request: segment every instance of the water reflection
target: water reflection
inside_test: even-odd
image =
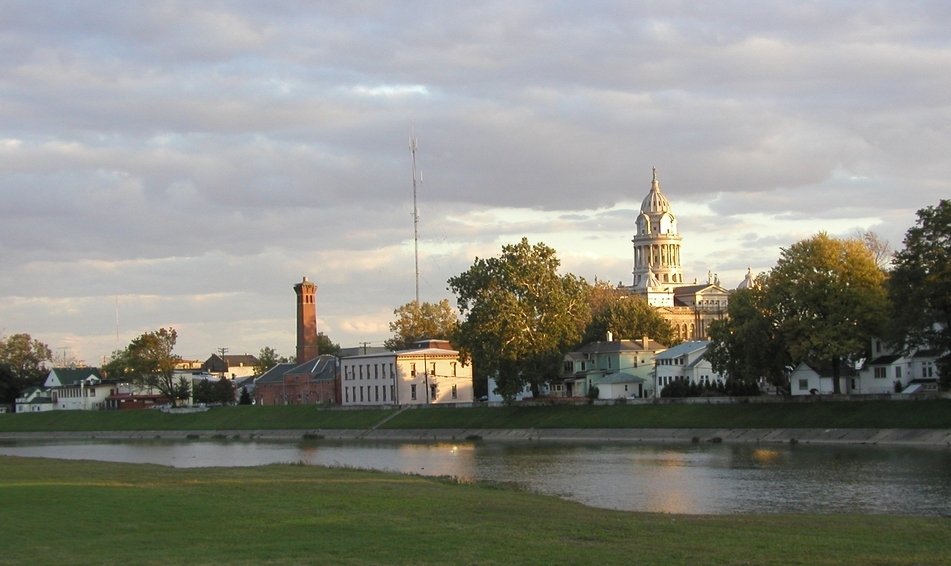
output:
[[[776,512],[877,513],[951,515],[951,451],[857,446],[658,445],[498,443],[404,443],[305,441],[301,442],[141,440],[137,441],[15,442],[0,445],[0,454],[161,464],[179,467],[242,466],[300,462],[317,465],[374,469],[427,475],[450,476],[465,480],[513,483],[534,491],[564,497],[597,507],[672,513],[771,513]]]

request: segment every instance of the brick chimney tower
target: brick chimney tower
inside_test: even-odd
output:
[[[302,281],[294,286],[294,290],[297,296],[297,342],[296,359],[297,363],[303,363],[318,356],[316,310],[316,295],[317,285],[309,281],[305,275]]]

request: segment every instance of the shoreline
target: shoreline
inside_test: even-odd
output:
[[[702,428],[650,429],[529,429],[298,429],[216,430],[82,431],[0,432],[0,441],[93,440],[130,440],[153,439],[184,440],[323,440],[429,442],[483,441],[488,442],[559,442],[678,443],[795,444],[911,446],[951,448],[951,429],[803,429],[781,428],[758,429]]]

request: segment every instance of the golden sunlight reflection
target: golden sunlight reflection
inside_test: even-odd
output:
[[[780,452],[774,449],[758,448],[752,452],[752,458],[757,464],[764,465],[768,465],[777,463],[780,457]]]
[[[642,480],[649,484],[647,508],[652,512],[673,513],[697,513],[698,509],[696,502],[705,489],[709,489],[713,486],[706,486],[702,479],[698,480],[688,469],[688,454],[669,451],[665,451],[650,459],[650,465],[646,469],[641,465],[637,466],[636,473],[640,475]]]

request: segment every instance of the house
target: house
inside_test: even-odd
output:
[[[232,379],[243,377],[247,377],[255,375],[256,369],[260,362],[255,356],[247,354],[239,355],[224,355],[212,354],[201,366],[201,371]]]
[[[452,349],[447,340],[422,340],[414,344],[413,348],[396,352],[374,353],[341,358],[340,378],[341,382],[341,392],[340,403],[345,406],[377,406],[469,403],[473,402],[472,365],[462,362],[458,351]]]
[[[107,408],[106,399],[111,395],[115,393],[118,387],[118,382],[114,380],[103,380],[98,368],[53,368],[44,382],[44,386],[49,392],[55,410],[97,410]]]
[[[871,357],[863,365],[860,371],[857,386],[853,393],[870,394],[885,394],[899,392],[907,394],[938,390],[938,376],[937,362],[942,353],[933,349],[917,349],[904,353],[891,348],[878,339],[873,339],[871,345]]]
[[[723,385],[726,381],[725,376],[713,371],[711,363],[704,357],[710,344],[709,340],[696,340],[681,343],[655,356],[654,389],[659,397],[665,386],[675,381],[684,381],[703,386]]]
[[[15,412],[18,413],[50,411],[54,409],[53,401],[48,390],[43,388],[34,386],[26,389],[20,393],[15,402]]]
[[[615,340],[609,331],[605,341],[592,342],[576,350],[565,355],[562,377],[549,383],[550,394],[555,397],[587,397],[591,388],[597,387],[599,399],[612,399],[620,397],[649,397],[653,388],[651,378],[656,354],[665,350],[666,346],[646,337],[639,340]]]
[[[299,405],[338,404],[338,359],[334,356],[322,355],[300,364],[291,362],[279,363],[254,380],[252,397],[257,405]]]
[[[800,362],[789,376],[790,394],[794,396],[825,394],[833,394],[833,372],[831,364],[817,365]],[[844,362],[840,362],[839,373],[839,392],[844,393],[856,392],[858,388],[858,372]]]
[[[487,377],[487,392],[486,401],[490,403],[500,403],[504,402],[504,398],[497,390],[497,380],[492,376]],[[515,394],[512,401],[520,401],[535,398],[530,384],[525,384],[521,390]],[[541,384],[540,393],[543,396],[547,394],[547,384]]]

